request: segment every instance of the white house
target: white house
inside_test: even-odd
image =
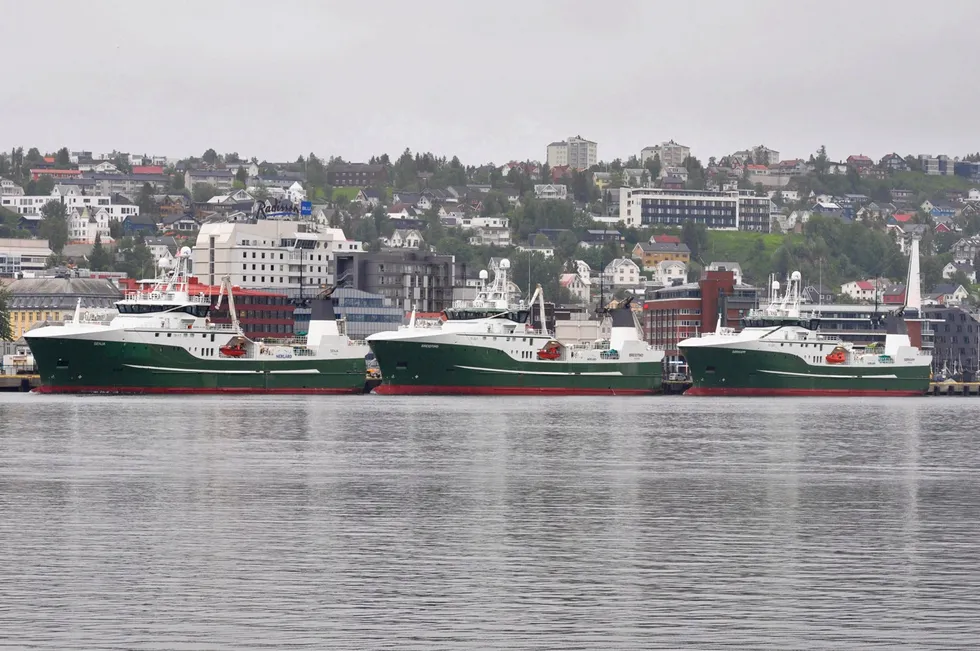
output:
[[[554,247],[546,247],[528,246],[518,245],[517,250],[523,253],[541,253],[545,258],[549,258],[553,257],[555,252]]]
[[[104,208],[111,220],[121,222],[130,216],[139,215],[139,207],[133,204],[113,203],[111,196],[95,195],[84,195],[74,186],[56,186],[50,195],[0,195],[0,206],[21,215],[38,215],[45,204],[53,200],[63,202],[67,214],[76,208],[88,207],[98,209]]]
[[[501,216],[487,217],[478,216],[472,217],[466,217],[464,216],[459,223],[460,227],[465,230],[484,228],[509,228],[509,218]],[[451,211],[447,214],[454,214],[454,211]]]
[[[963,272],[970,281],[972,283],[977,283],[976,271],[972,264],[960,262],[949,262],[943,269],[942,275],[944,279],[950,279],[958,271]]]
[[[98,235],[102,241],[107,243],[113,241],[110,235],[109,225],[112,220],[105,208],[85,207],[74,208],[68,217],[68,233],[70,242],[78,244],[93,244]]]
[[[640,268],[633,260],[627,257],[613,259],[604,269],[603,276],[606,283],[614,287],[637,287],[640,283]]]
[[[397,220],[412,219],[417,218],[418,214],[416,210],[412,207],[403,203],[397,203],[387,209],[387,215],[389,219]]]
[[[590,295],[590,285],[585,283],[579,274],[575,273],[566,273],[560,275],[559,282],[562,287],[568,289],[574,301],[578,303],[588,303]]]
[[[535,197],[541,199],[548,199],[563,200],[568,198],[567,186],[562,184],[536,184],[534,187]]]
[[[231,193],[222,195],[216,195],[210,198],[207,202],[210,206],[217,206],[233,204],[247,203],[255,201],[253,196],[243,189],[239,189]]]
[[[455,226],[458,226],[462,224],[466,216],[465,212],[462,208],[455,205],[451,205],[443,204],[439,209],[438,214],[443,223],[450,223]],[[473,226],[471,221],[468,227],[475,228],[478,226]]]
[[[961,285],[947,283],[934,287],[923,299],[923,305],[940,305],[953,306],[960,305],[969,298],[969,292]]]
[[[841,294],[849,297],[856,301],[867,302],[874,302],[876,298],[876,291],[875,282],[871,280],[860,280],[846,283],[841,286]],[[881,299],[882,289],[885,285],[881,284],[877,290],[879,302]]]
[[[488,227],[479,227],[470,231],[475,234],[470,236],[469,241],[470,245],[483,246],[494,246],[505,247],[510,246],[511,242],[510,228]]]
[[[12,180],[4,178],[0,178],[0,195],[9,196],[21,196],[25,194],[23,188],[12,181]]]
[[[287,194],[289,198],[295,205],[307,200],[307,195],[306,191],[300,183],[296,180],[287,190]]]
[[[386,237],[382,237],[382,243],[386,246],[392,248],[419,249],[423,246],[424,241],[419,231],[414,229],[396,229],[390,238]]]
[[[591,284],[591,279],[592,271],[590,266],[584,260],[575,260],[576,272],[587,284]]]
[[[687,277],[687,266],[684,262],[676,260],[663,260],[656,264],[652,272],[651,282],[657,285],[664,286],[669,286],[676,283],[682,283],[686,281]]]
[[[710,263],[707,267],[707,271],[729,271],[733,272],[734,280],[735,285],[741,285],[743,280],[742,270],[740,264],[736,262],[724,261]]]
[[[381,204],[381,197],[378,191],[373,188],[364,188],[359,190],[353,201],[359,203],[366,208],[373,208]]]

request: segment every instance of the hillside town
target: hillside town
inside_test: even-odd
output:
[[[924,305],[932,325],[924,334],[939,366],[975,374],[980,356],[977,267],[980,262],[980,155],[888,154],[876,159],[859,152],[832,158],[823,147],[805,156],[782,158],[780,152],[763,144],[703,160],[674,139],[642,147],[624,159],[600,160],[599,145],[578,135],[544,145],[542,160],[470,165],[452,157],[406,151],[396,158],[383,153],[360,163],[308,154],[290,162],[272,162],[209,149],[200,156],[181,158],[152,154],[14,148],[0,155],[0,281],[7,287],[10,334],[14,340],[39,323],[63,320],[81,297],[87,310],[110,310],[114,297],[171,267],[181,246],[191,248],[194,274],[202,292],[214,292],[227,276],[244,303],[243,325],[251,335],[264,336],[300,331],[309,314],[303,302],[323,287],[339,286],[339,307],[353,337],[398,327],[412,310],[428,316],[476,295],[482,270],[493,270],[505,258],[512,260],[514,292],[527,297],[539,283],[568,326],[592,318],[596,305],[628,296],[639,297],[647,340],[674,353],[677,341],[715,326],[702,317],[705,302],[724,296],[726,320],[736,327],[740,316],[763,300],[770,277],[802,271],[808,308],[838,335],[860,343],[875,335],[870,325],[878,311],[903,304],[908,250],[913,239],[920,241]]]

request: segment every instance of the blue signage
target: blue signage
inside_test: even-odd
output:
[[[306,216],[312,215],[312,202],[308,201],[302,201],[300,208],[300,214]]]

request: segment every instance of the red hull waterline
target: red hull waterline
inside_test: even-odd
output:
[[[609,389],[546,387],[537,388],[533,387],[454,386],[424,385],[396,385],[382,384],[374,389],[374,393],[382,395],[477,395],[534,396],[622,396],[655,395],[658,391],[642,389],[619,390]]]
[[[796,397],[803,396],[820,397],[909,397],[926,395],[924,391],[920,392],[903,390],[899,391],[877,390],[823,389],[801,389],[785,388],[781,389],[771,388],[705,388],[693,387],[684,392],[685,396],[723,396],[734,397],[745,396],[768,397]]]
[[[249,388],[181,388],[153,387],[110,387],[88,386],[55,386],[43,385],[34,389],[32,393],[57,394],[91,394],[114,395],[188,395],[192,394],[203,395],[227,395],[231,394],[246,395],[315,395],[364,394],[363,388],[347,389],[325,388],[283,388],[271,389]]]

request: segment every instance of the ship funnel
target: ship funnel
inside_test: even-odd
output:
[[[334,301],[332,291],[323,293],[311,302],[311,312],[310,321],[307,333],[307,345],[313,347],[320,346],[324,337],[335,337],[339,335],[339,330],[334,311]]]

